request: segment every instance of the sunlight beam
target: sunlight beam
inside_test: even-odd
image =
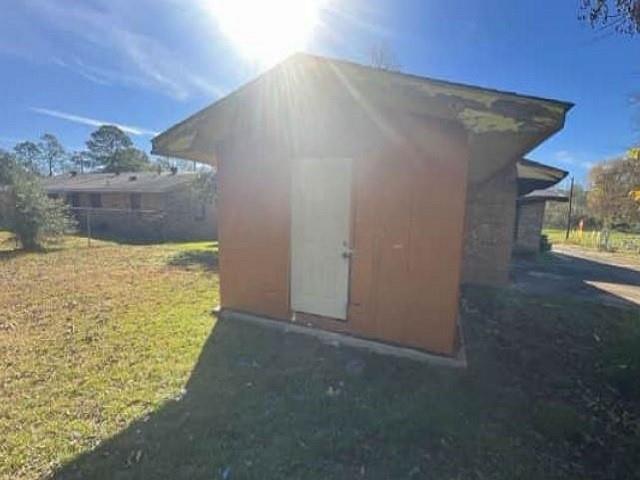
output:
[[[258,62],[265,66],[271,65],[291,54],[306,48],[312,36],[314,30],[319,24],[319,14],[326,0],[208,0],[207,5],[221,31],[244,58]]]

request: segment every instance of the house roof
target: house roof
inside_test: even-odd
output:
[[[517,162],[517,170],[518,196],[526,195],[536,190],[541,190],[546,189],[558,183],[568,175],[567,171],[554,167],[526,159],[522,159]]]
[[[519,198],[519,203],[528,203],[550,201],[564,202],[568,202],[568,196],[562,192],[556,190],[548,189],[543,190],[535,190]]]
[[[304,143],[299,140],[313,141],[328,129],[345,131],[355,137],[359,124],[368,122],[385,134],[395,126],[388,121],[390,113],[401,114],[421,123],[426,117],[442,119],[462,126],[468,134],[473,160],[469,170],[471,179],[487,178],[524,155],[562,127],[566,112],[574,105],[567,102],[445,81],[365,66],[350,62],[305,54],[295,54],[244,86],[174,126],[152,139],[152,153],[216,164],[218,155],[232,139],[249,139],[260,130],[268,129],[291,143],[294,148]],[[358,130],[366,133],[365,140],[375,140],[372,128]],[[336,148],[333,142],[319,141],[326,148]]]
[[[46,191],[51,193],[60,192],[92,192],[96,193],[105,192],[155,193],[161,193],[171,191],[192,183],[198,174],[190,172],[171,174],[173,173],[141,172],[124,172],[119,174],[109,173],[98,173],[76,174],[70,173],[43,178],[42,182]]]

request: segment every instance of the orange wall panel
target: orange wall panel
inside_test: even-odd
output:
[[[289,171],[288,163],[272,156],[263,156],[262,150],[245,148],[240,155],[223,159],[219,169],[219,219],[221,298],[223,307],[235,309],[281,318],[289,318]]]
[[[462,249],[468,152],[465,136],[457,130],[424,120],[396,124],[401,135],[382,148],[354,159],[352,236],[355,253],[351,263],[349,312],[346,322],[299,314],[297,320],[324,328],[446,354],[452,353],[455,346]],[[224,156],[220,166],[219,217],[221,287],[222,307],[288,320],[292,317],[289,308],[290,180],[290,161],[275,148],[252,148],[245,145],[242,152]]]

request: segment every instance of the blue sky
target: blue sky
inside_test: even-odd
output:
[[[0,111],[0,147],[8,148],[22,139],[35,139],[45,132],[55,133],[69,148],[80,149],[95,125],[103,122],[123,125],[138,145],[148,150],[153,135],[243,84],[267,66],[264,62],[245,56],[222,28],[214,0],[24,0],[5,4],[0,19],[0,89],[3,99]],[[595,31],[577,20],[577,0],[524,2],[509,0],[395,0],[325,0],[315,28],[304,49],[310,52],[366,62],[371,45],[385,43],[395,52],[405,72],[571,101],[577,104],[568,117],[565,129],[531,154],[530,158],[567,169],[582,180],[591,163],[620,154],[638,139],[638,122],[629,98],[640,91],[640,68],[634,64],[640,53],[640,38],[613,35],[608,31]]]

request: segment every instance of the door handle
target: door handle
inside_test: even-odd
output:
[[[350,259],[353,255],[354,251],[353,249],[347,249],[342,253],[342,257],[346,259]]]

